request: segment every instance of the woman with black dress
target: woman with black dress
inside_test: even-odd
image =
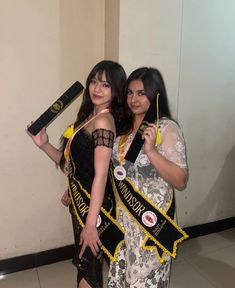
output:
[[[103,248],[98,231],[98,227],[102,221],[100,214],[101,210],[110,212],[114,204],[110,190],[106,189],[105,190],[114,138],[121,132],[119,127],[123,127],[122,99],[126,78],[125,72],[121,65],[112,61],[100,61],[92,70],[88,76],[84,93],[83,101],[79,110],[76,122],[67,129],[64,134],[63,149],[58,149],[49,143],[49,139],[45,128],[40,131],[36,136],[30,135],[35,144],[42,150],[57,164],[61,167],[68,177],[69,187],[62,198],[62,203],[66,205],[69,204],[72,218],[75,240],[75,254],[73,262],[77,267],[78,271],[77,284],[79,288],[88,288],[86,287],[98,288],[102,287],[102,258]]]

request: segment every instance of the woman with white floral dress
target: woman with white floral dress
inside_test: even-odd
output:
[[[143,67],[132,72],[127,81],[127,87],[125,96],[130,118],[133,124],[132,129],[122,136],[117,137],[114,144],[112,159],[113,165],[114,177],[118,178],[119,174],[124,173],[126,178],[141,194],[155,205],[162,211],[166,211],[169,207],[174,191],[173,187],[181,189],[185,186],[188,175],[185,146],[185,142],[179,125],[171,119],[164,82],[160,72],[154,68]],[[125,240],[117,256],[117,261],[111,263],[109,272],[108,283],[108,288],[132,288],[157,287],[162,288],[169,287],[169,279],[171,264],[171,256],[166,253],[164,255],[164,262],[157,256],[156,249],[144,249],[143,245],[146,235],[142,228],[132,216],[117,195],[117,217],[125,232]],[[156,118],[157,122],[148,124],[147,128],[143,131],[142,136],[144,143],[134,163],[125,159],[126,154],[152,102],[157,106],[158,114]]]

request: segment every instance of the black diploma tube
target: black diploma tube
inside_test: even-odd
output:
[[[60,97],[42,114],[28,129],[29,132],[34,135],[37,135],[42,128],[46,126],[54,120],[75,98],[77,95],[81,93],[84,88],[82,84],[80,82],[76,81],[64,94]]]
[[[156,104],[154,103],[152,103],[149,108],[145,115],[145,116],[135,136],[126,154],[125,159],[133,163],[134,163],[144,143],[144,141],[142,138],[143,131],[146,129],[149,123],[154,123],[156,120]]]

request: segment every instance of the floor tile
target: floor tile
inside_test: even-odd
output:
[[[220,249],[216,250],[218,251],[204,253],[204,254],[195,255],[190,259],[187,260],[201,275],[216,287],[219,288],[232,287],[234,286],[235,272],[235,245],[229,247]]]
[[[199,288],[197,287],[204,288],[214,288],[214,286],[198,272],[189,264],[185,261],[180,261],[178,262],[174,262],[172,263],[172,267],[170,281],[170,287],[168,288]]]
[[[41,288],[39,283],[38,276],[36,269],[29,269],[27,270],[18,272],[5,275],[3,279],[0,280],[0,287],[3,288]]]
[[[235,237],[233,237],[233,235],[235,236],[233,231],[229,231],[228,233],[229,237],[226,237],[226,233],[221,234],[215,233],[200,237],[187,240],[187,241],[183,242],[178,251],[179,255],[184,256],[189,255],[216,251],[219,249],[225,248],[234,245],[235,241]]]
[[[37,268],[40,284],[40,288],[62,288],[67,287],[72,288],[76,288],[76,278],[77,276],[76,269],[71,262],[72,261],[64,261],[60,262],[49,265],[42,266]]]
[[[190,239],[184,242],[179,246],[177,258],[173,260],[172,265],[170,288],[225,288],[234,286],[235,272],[235,229],[231,229],[225,231],[196,238]],[[40,267],[6,275],[0,282],[0,288],[72,288],[76,288],[76,280],[77,274],[76,269],[72,264],[70,260],[60,262]],[[104,288],[107,287],[108,265],[104,263],[103,271],[104,279]]]
[[[184,257],[183,259],[182,255],[180,255],[177,251],[176,259],[175,257],[172,261],[173,263],[176,262],[184,261]]]
[[[231,243],[235,243],[235,228],[231,228],[233,229],[230,229],[216,233],[216,234],[225,239],[230,240],[233,242]]]

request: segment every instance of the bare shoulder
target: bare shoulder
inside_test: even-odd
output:
[[[115,132],[115,124],[114,119],[111,113],[107,112],[109,113],[104,113],[100,115],[95,119],[94,124],[94,130],[98,129],[102,129],[111,130],[113,132]]]

